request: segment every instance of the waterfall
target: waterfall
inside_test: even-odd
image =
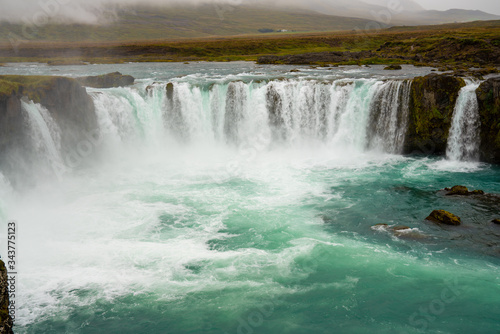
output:
[[[467,81],[467,85],[461,89],[454,111],[448,140],[446,156],[449,160],[458,161],[477,161],[479,157],[480,135],[480,128],[479,111],[476,91],[480,84],[471,81]]]
[[[36,160],[42,170],[48,174],[58,174],[63,173],[65,168],[61,150],[61,131],[59,127],[52,117],[49,111],[44,107],[31,101],[26,101],[22,100],[22,107],[27,116],[30,129],[30,134],[33,150],[36,156]]]
[[[300,146],[322,144],[333,148],[352,149],[356,151],[381,148],[384,152],[401,153],[407,125],[410,82],[401,80],[379,81],[372,79],[343,79],[330,82],[311,80],[296,80],[290,79],[258,82],[231,81],[227,82],[201,83],[180,80],[167,83],[157,83],[144,87],[120,88],[103,91],[95,90],[91,92],[96,106],[101,132],[118,143],[141,137],[147,141],[169,138],[182,143],[210,143],[214,145],[241,145],[250,143],[258,137],[269,145]]]
[[[368,133],[369,139],[368,147],[372,149],[379,148],[386,152],[397,154],[402,152],[405,138],[408,126],[409,112],[409,102],[411,85],[411,81],[407,80],[403,81],[389,81],[382,83],[372,101]]]

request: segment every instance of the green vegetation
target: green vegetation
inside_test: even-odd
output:
[[[99,43],[33,43],[21,44],[16,50],[7,44],[0,47],[0,62],[46,62],[55,65],[65,64],[96,63],[149,62],[232,61],[257,61],[259,57],[271,55],[275,56],[296,55],[308,53],[341,52],[366,52],[365,56],[359,59],[350,59],[335,64],[410,64],[442,67],[446,70],[466,69],[472,66],[490,66],[493,73],[500,62],[500,21],[482,22],[428,27],[394,28],[377,32],[350,32],[291,34],[266,34],[221,38],[190,39],[175,41],[150,41]],[[322,65],[333,64],[318,61],[311,64]],[[284,60],[276,63],[288,63]]]
[[[20,87],[19,83],[9,81],[0,79],[0,100],[1,100],[5,97],[7,97],[17,93],[18,92]]]
[[[425,77],[418,77],[413,80],[411,89],[410,116],[408,134],[405,151],[409,153],[416,151],[420,151],[424,153],[442,154],[446,151],[447,141],[452,119],[453,111],[461,88],[465,86],[464,80],[453,76],[431,74]]]
[[[43,76],[28,76],[6,75],[2,75],[0,78],[0,96],[7,96],[17,92],[22,94],[37,103],[41,103],[41,96],[48,90],[55,85],[57,77]]]

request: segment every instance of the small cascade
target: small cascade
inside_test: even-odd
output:
[[[457,161],[477,161],[479,158],[480,134],[480,129],[479,110],[476,91],[480,84],[476,82],[467,81],[467,85],[461,89],[454,111],[448,140],[446,156],[448,160]]]
[[[26,112],[30,129],[31,142],[35,154],[37,158],[36,161],[40,163],[41,167],[44,168],[46,173],[49,174],[63,172],[62,169],[64,165],[61,153],[61,130],[50,114],[48,110],[44,107],[31,101],[26,101],[22,100],[22,109]]]
[[[370,109],[370,118],[368,132],[369,141],[368,148],[373,149],[380,149],[389,153],[398,154],[402,152],[408,126],[409,112],[409,101],[410,97],[411,81],[407,80],[399,81],[388,81],[381,84],[374,97]]]
[[[338,117],[337,124],[331,124],[330,127],[335,127],[336,131],[330,128],[330,136],[329,141],[334,147],[352,149],[359,152],[365,149],[367,137],[366,132],[370,111],[371,102],[378,89],[378,82],[374,80],[358,80],[350,84],[346,91],[342,86],[344,82],[341,83],[340,91],[336,89],[336,91],[331,98],[337,98],[340,92],[340,104],[335,111],[335,116]],[[349,92],[347,96],[343,95],[347,92]],[[330,113],[335,110],[330,109]],[[343,101],[344,97],[347,100]]]
[[[133,142],[140,138],[150,143],[159,143],[164,135],[163,116],[163,112],[165,108],[165,85],[153,85],[142,91],[132,88],[124,88],[114,89],[104,92],[94,90],[90,92],[96,108],[96,113],[102,136],[115,143],[126,142]]]

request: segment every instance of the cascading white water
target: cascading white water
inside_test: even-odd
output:
[[[389,153],[400,153],[407,127],[409,83],[405,81],[390,81],[384,82],[371,79],[345,80],[330,82],[307,80],[277,80],[266,82],[247,82],[237,81],[205,85],[189,82],[177,81],[166,84],[154,84],[147,87],[126,88],[92,92],[98,115],[101,131],[119,141],[138,136],[146,139],[166,137],[184,142],[199,143],[214,143],[236,145],[251,143],[256,137],[269,145],[284,145],[301,146],[313,143],[321,143],[330,147],[363,151],[367,146],[371,149],[378,147]],[[370,116],[375,112],[376,130],[370,133]]]
[[[447,147],[446,155],[449,160],[458,161],[477,161],[479,157],[480,133],[479,109],[477,100],[476,91],[481,83],[473,82],[468,80],[466,86],[461,89],[454,111]]]
[[[52,117],[49,111],[44,107],[31,101],[26,101],[22,100],[22,108],[26,113],[29,123],[32,146],[37,157],[37,161],[42,169],[45,168],[46,173],[51,174],[65,172],[62,170],[64,166],[61,149],[61,131],[59,127]]]
[[[370,137],[369,148],[374,149],[379,148],[386,152],[398,154],[402,152],[406,134],[408,129],[409,107],[409,103],[411,84],[410,80],[388,81],[381,84],[372,101],[369,128],[369,135]]]

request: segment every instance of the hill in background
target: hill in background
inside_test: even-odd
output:
[[[258,34],[262,32],[285,30],[289,32],[333,31],[362,29],[368,24],[369,20],[365,19],[325,15],[311,11],[243,6],[228,6],[205,5],[201,6],[163,8],[141,7],[130,8],[117,12],[117,17],[111,22],[100,25],[68,24],[54,23],[27,29],[20,24],[4,22],[0,24],[0,41],[8,41],[13,35],[29,41],[38,40],[69,42],[78,41],[120,41],[173,39]],[[28,36],[22,29],[29,32]]]
[[[440,11],[425,11],[417,4],[411,0],[401,0],[400,8],[395,12],[380,4],[382,0],[367,0],[369,4],[359,0],[341,0],[326,2],[321,0],[293,1],[277,0],[271,4],[259,4],[260,0],[256,0],[257,5],[226,5],[208,4],[196,6],[156,7],[141,6],[116,8],[111,11],[112,15],[104,19],[102,24],[80,24],[64,23],[55,17],[50,24],[42,26],[24,26],[20,23],[0,22],[0,42],[42,41],[59,42],[90,42],[166,40],[244,35],[253,35],[261,33],[283,31],[289,33],[362,30],[368,28],[382,28],[397,25],[437,24],[481,20],[496,20],[500,17],[479,11],[458,10]]]

